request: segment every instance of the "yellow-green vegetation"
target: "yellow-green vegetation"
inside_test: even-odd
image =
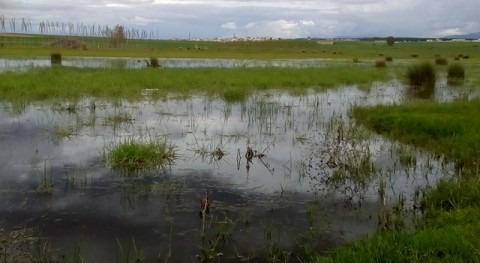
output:
[[[358,108],[353,111],[353,115],[362,123],[379,133],[400,141],[424,148],[440,154],[445,154],[448,159],[456,161],[458,170],[462,176],[458,178],[443,181],[434,188],[426,191],[421,204],[424,214],[413,230],[393,230],[377,233],[369,239],[359,241],[335,251],[328,255],[314,259],[315,262],[480,262],[480,256],[480,226],[477,222],[480,218],[480,183],[479,179],[480,141],[480,117],[480,100],[469,101],[459,101],[446,104],[437,104],[430,102],[392,106],[378,106],[370,108]]]
[[[238,96],[243,97],[251,91],[273,88],[285,89],[295,92],[308,88],[319,89],[345,84],[360,85],[366,86],[374,81],[385,81],[389,79],[388,72],[380,71],[374,68],[352,67],[318,68],[204,68],[118,69],[84,69],[65,67],[43,68],[35,68],[26,72],[9,72],[1,73],[0,92],[4,99],[15,100],[71,99],[89,96],[103,98],[111,98],[120,97],[130,99],[141,98],[142,92],[147,89],[157,96],[165,95],[174,91],[184,95],[189,95],[196,92],[201,92],[213,95],[217,94],[229,99],[233,99]]]
[[[140,169],[158,167],[162,167],[172,163],[176,157],[176,155],[173,146],[168,143],[165,139],[151,139],[146,142],[139,139],[128,138],[123,141],[115,145],[105,153],[106,161],[115,169]]]

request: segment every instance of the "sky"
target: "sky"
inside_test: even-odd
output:
[[[480,32],[480,19],[478,15],[480,8],[480,0],[276,0],[102,0],[0,0],[0,18],[3,16],[5,22],[4,31],[12,31],[9,23],[13,18],[18,24],[23,17],[32,23],[32,30],[38,30],[40,21],[48,21],[58,23],[66,23],[109,26],[122,25],[126,27],[146,30],[152,34],[154,38],[168,39],[177,38],[196,38],[253,37],[264,36],[278,38],[302,38],[307,37],[320,38],[343,37],[383,37],[387,36],[406,37],[439,37],[476,32]],[[16,25],[17,33],[21,25]]]

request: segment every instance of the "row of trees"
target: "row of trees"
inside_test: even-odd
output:
[[[122,31],[125,38],[130,39],[153,39],[159,37],[159,31],[153,32],[155,31],[135,28],[128,28],[121,26],[115,26],[91,24],[65,22],[42,21],[38,22],[38,27],[30,19],[24,18],[19,19],[15,18],[7,18],[3,15],[0,15],[0,33],[31,33],[55,35],[106,37],[110,36],[112,32]]]

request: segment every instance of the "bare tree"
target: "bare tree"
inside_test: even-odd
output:
[[[111,40],[111,46],[115,48],[120,48],[122,44],[124,44],[126,41],[126,36],[125,29],[124,27],[120,25],[116,25],[112,30],[109,30],[109,36]]]

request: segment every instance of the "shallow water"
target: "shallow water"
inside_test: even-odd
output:
[[[134,102],[87,99],[53,104],[41,102],[18,106],[4,101],[0,111],[0,164],[3,168],[0,174],[2,226],[9,230],[34,227],[49,240],[51,246],[67,254],[79,248],[85,259],[99,261],[125,260],[127,248],[133,249],[133,242],[148,263],[159,255],[164,258],[170,253],[173,261],[192,262],[210,248],[217,253],[222,252],[226,261],[263,257],[276,244],[282,251],[299,252],[302,238],[315,228],[315,239],[310,241],[318,251],[323,251],[349,240],[356,239],[373,232],[377,227],[377,216],[382,205],[390,206],[405,197],[405,210],[410,211],[414,202],[413,195],[418,187],[433,185],[442,177],[454,175],[453,165],[444,159],[369,133],[347,117],[351,106],[399,103],[408,98],[402,85],[394,82],[375,84],[368,92],[349,86],[323,92],[296,96],[277,91],[253,94],[245,102],[227,103],[220,99],[203,96],[151,100],[146,90],[144,101]],[[166,138],[175,148],[179,158],[166,167],[133,172],[112,170],[104,160],[104,153],[127,138],[146,140]],[[465,96],[439,83],[433,99],[442,100]],[[199,215],[199,200],[205,192],[213,201],[210,214],[202,220]],[[245,156],[247,146],[266,156],[247,162]],[[70,129],[70,136],[55,136],[54,130],[59,127]],[[129,117],[127,121],[114,123],[109,118],[121,114]],[[219,147],[226,155],[220,158],[210,154]],[[386,191],[385,198],[378,196],[381,189]]]
[[[293,67],[297,68],[314,67],[325,67],[335,65],[341,65],[346,63],[350,64],[351,60],[331,59],[274,59],[270,60],[252,59],[234,59],[184,58],[158,58],[161,67],[170,68],[188,68],[211,67],[220,68],[251,67]],[[143,58],[121,58],[99,57],[64,57],[62,60],[62,65],[67,66],[85,68],[143,68],[147,67],[147,59]],[[15,70],[26,70],[33,67],[50,67],[51,63],[50,58],[46,57],[24,58],[0,58],[0,71]],[[366,64],[356,63],[357,66],[363,66]]]

